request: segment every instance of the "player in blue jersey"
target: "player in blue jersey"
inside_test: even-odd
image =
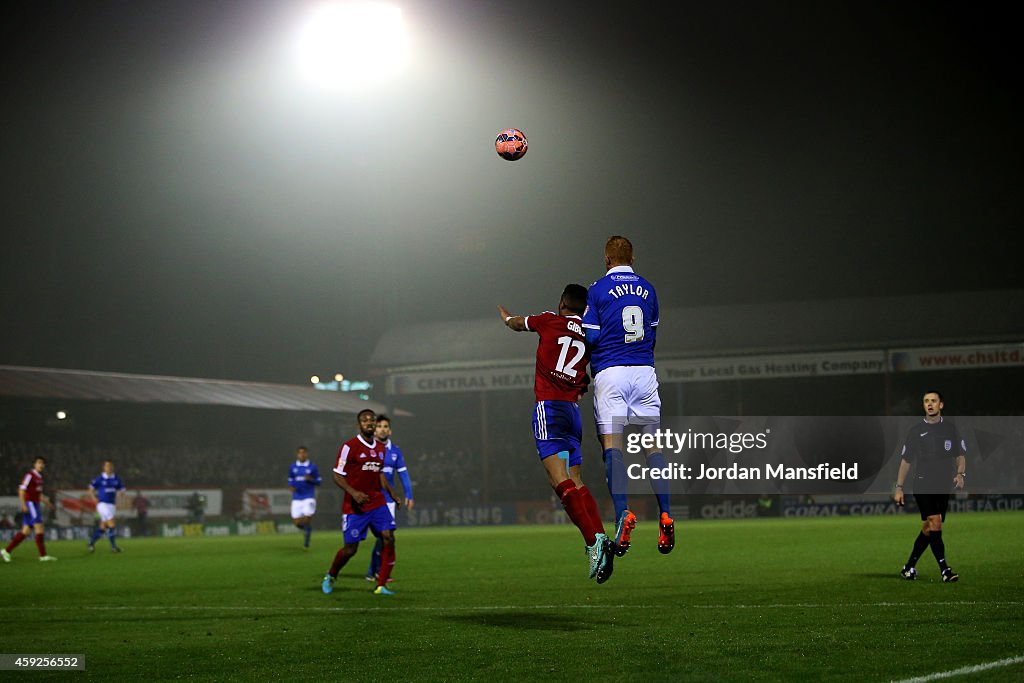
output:
[[[316,489],[322,482],[317,466],[309,460],[308,449],[304,446],[298,446],[296,453],[296,462],[292,464],[289,470],[288,483],[293,493],[291,508],[291,514],[294,525],[304,533],[304,548],[309,549],[312,529],[312,517],[316,511]]]
[[[414,505],[411,480],[400,449],[391,439],[392,432],[390,418],[386,415],[377,415],[375,433],[375,439],[385,444],[385,457],[382,471],[391,486],[395,487],[395,475],[397,474],[401,481],[404,495],[404,506],[410,511]],[[383,539],[378,536],[371,558],[371,562],[366,577],[367,582],[377,580],[381,561],[383,546]],[[385,499],[389,510],[397,523],[396,510],[396,502],[389,492],[385,490]]]
[[[626,237],[613,236],[606,242],[604,255],[606,275],[589,287],[586,310],[581,321],[591,350],[591,370],[593,374],[595,422],[603,450],[608,484],[616,511],[615,553],[621,557],[628,550],[637,519],[628,506],[626,472],[623,460],[623,432],[626,424],[642,425],[645,432],[657,430],[660,425],[661,404],[654,364],[654,353],[659,316],[659,305],[654,286],[633,271],[633,246]],[[667,480],[652,479],[651,483],[660,508],[659,551],[666,555],[674,548],[674,524],[671,515]],[[646,453],[649,467],[662,469],[667,465],[661,452]]]
[[[99,522],[90,539],[87,547],[90,552],[94,552],[96,542],[105,532],[109,540],[112,552],[119,553],[121,549],[116,542],[116,506],[119,493],[124,490],[125,486],[119,476],[115,474],[114,465],[110,459],[103,462],[101,474],[91,481],[88,493],[96,504],[96,510],[99,517]]]

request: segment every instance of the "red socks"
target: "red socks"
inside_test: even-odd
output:
[[[7,553],[13,551],[27,536],[19,530],[12,538],[12,539],[6,548]],[[34,538],[40,557],[46,556],[44,537],[43,533],[36,533]]]
[[[595,500],[587,487],[584,486],[577,489],[584,501],[586,509],[591,521],[593,527],[597,533],[606,533],[601,518],[597,504]]]
[[[13,551],[27,536],[20,531],[16,532],[12,539],[6,548],[6,551],[9,552]]]
[[[340,570],[347,561],[348,558],[343,555],[344,548],[340,548],[337,552],[331,566],[329,573],[330,576],[336,578]]]
[[[394,544],[384,544],[382,547],[380,565],[378,572],[378,586],[386,586],[394,565],[396,556]]]
[[[600,532],[594,525],[587,509],[587,504],[581,491],[570,478],[555,486],[555,491],[562,503],[569,517],[581,532],[588,547],[596,542],[596,533]]]

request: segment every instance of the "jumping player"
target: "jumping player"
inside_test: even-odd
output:
[[[917,579],[916,563],[929,545],[937,562],[944,582],[956,582],[960,577],[946,563],[942,530],[952,489],[963,489],[966,475],[966,442],[961,439],[953,422],[943,417],[941,412],[944,405],[939,391],[929,390],[923,395],[924,421],[915,424],[905,437],[895,489],[894,501],[901,507],[904,503],[904,483],[911,467],[915,465],[914,496],[920,512],[922,527],[907,561],[900,573],[905,580]]]
[[[368,528],[381,536],[383,541],[382,556],[375,595],[394,595],[386,585],[395,561],[394,517],[385,504],[384,491],[388,491],[398,506],[397,498],[382,472],[386,446],[374,438],[376,417],[373,411],[366,409],[358,413],[357,418],[360,433],[342,445],[333,472],[334,482],[345,491],[342,509],[344,545],[337,553],[322,583],[322,592],[330,594],[340,569],[356,554],[360,542],[365,539]]]
[[[654,286],[633,271],[633,246],[627,238],[613,235],[606,243],[604,254],[606,275],[590,287],[582,323],[591,351],[591,367],[594,377],[594,407],[598,436],[602,446],[608,484],[615,508],[617,522],[614,542],[617,555],[624,556],[630,545],[631,533],[636,524],[636,516],[628,508],[626,472],[621,451],[625,423],[642,425],[645,431],[656,431],[660,424],[661,404],[654,364],[656,329],[659,323],[659,305]],[[651,479],[660,510],[659,551],[665,555],[674,548],[674,523],[671,515],[667,480]],[[648,451],[646,455],[649,467],[662,469],[667,465],[661,452]]]
[[[51,507],[51,501],[42,493],[43,485],[42,473],[45,467],[46,461],[42,456],[34,459],[33,467],[23,478],[18,491],[22,512],[22,527],[14,536],[5,549],[0,549],[0,556],[6,562],[11,562],[11,552],[34,530],[34,538],[39,555],[39,560],[45,562],[56,561],[57,558],[46,553],[44,538],[44,525],[41,509],[41,503]]]
[[[304,548],[309,549],[312,527],[311,519],[316,511],[316,487],[322,484],[322,479],[316,465],[309,460],[308,449],[304,446],[299,446],[296,451],[296,461],[289,469],[288,483],[293,493],[293,497],[291,505],[291,514],[294,525],[304,533]]]
[[[391,438],[392,432],[390,419],[387,415],[381,414],[376,417],[375,439],[385,444],[385,458],[382,470],[391,487],[395,487],[395,475],[397,474],[402,484],[404,496],[404,504],[407,510],[411,510],[414,506],[411,480],[401,451],[397,445],[393,443]],[[375,581],[379,571],[383,546],[382,538],[378,537],[374,547],[370,565],[366,577],[366,581]],[[385,491],[386,503],[397,523],[396,508],[395,500]]]
[[[596,578],[598,583],[606,582],[613,572],[614,547],[605,533],[596,502],[580,478],[582,426],[578,399],[586,391],[589,380],[586,372],[589,356],[580,317],[586,305],[586,289],[580,285],[568,284],[560,297],[558,313],[547,312],[529,316],[514,316],[501,306],[497,306],[505,325],[516,331],[534,331],[540,336],[536,356],[535,394],[536,402],[533,418],[534,434],[538,453],[551,485],[570,518],[584,537],[589,565],[589,578]]]
[[[96,509],[100,521],[93,533],[88,544],[88,552],[94,552],[96,541],[106,532],[113,553],[120,553],[121,549],[116,542],[117,529],[116,516],[117,495],[126,488],[120,477],[114,473],[114,466],[112,460],[105,460],[102,466],[102,472],[90,484],[88,492],[96,505]]]

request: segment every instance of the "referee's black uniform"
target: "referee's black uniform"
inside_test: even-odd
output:
[[[913,466],[913,493],[923,521],[934,515],[941,515],[944,522],[950,495],[953,489],[957,458],[966,455],[966,443],[959,435],[955,425],[951,420],[941,417],[938,422],[930,423],[924,420],[915,424],[907,433],[900,458]]]

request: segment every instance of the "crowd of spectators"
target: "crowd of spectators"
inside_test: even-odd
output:
[[[44,474],[47,489],[84,489],[100,473],[103,460],[113,460],[117,472],[128,487],[159,487],[163,488],[209,486],[219,487],[239,485],[268,486],[281,483],[267,467],[253,467],[247,463],[248,455],[244,450],[210,446],[172,446],[135,448],[126,446],[90,446],[61,442],[0,442],[0,475],[6,483],[2,495],[14,495],[16,482],[31,467],[33,459],[39,455],[47,459],[47,467]]]
[[[18,480],[31,466],[34,457],[42,455],[48,462],[44,475],[47,490],[85,489],[100,471],[103,460],[112,459],[118,473],[129,488],[190,488],[197,487],[280,488],[285,486],[290,454],[253,452],[249,450],[219,446],[100,446],[61,442],[0,442],[0,495],[15,495]],[[442,501],[448,504],[543,499],[548,495],[546,479],[534,453],[524,452],[509,445],[495,445],[489,454],[486,467],[481,452],[468,450],[438,450],[406,449],[405,456],[417,500],[425,503]],[[327,484],[332,463],[322,456],[317,460]]]
[[[292,453],[270,452],[216,445],[106,446],[61,442],[0,441],[0,496],[15,496],[18,482],[38,455],[47,458],[46,492],[85,488],[100,471],[104,460],[111,459],[128,488],[284,488]],[[487,448],[428,449],[404,443],[406,461],[417,501],[422,505],[470,505],[484,503],[548,500],[552,493],[531,444],[499,437]],[[996,469],[1001,475],[1000,490],[1024,482],[1024,468],[1020,468],[1023,438],[1018,424],[1013,434],[995,440],[989,435],[987,444],[975,444],[971,451],[986,462],[982,471]],[[603,467],[591,448],[586,457],[584,477],[597,490],[603,490]],[[333,492],[330,476],[334,448],[323,445],[313,454],[328,487]],[[994,485],[978,475],[972,483]]]

